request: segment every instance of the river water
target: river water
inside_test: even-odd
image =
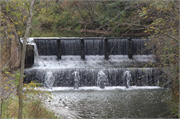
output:
[[[168,110],[167,107],[167,102],[166,102],[169,98],[168,90],[159,87],[153,86],[148,86],[138,87],[134,86],[129,88],[130,89],[126,89],[124,85],[120,87],[105,87],[105,89],[101,89],[98,87],[80,87],[79,90],[75,90],[71,87],[72,88],[58,88],[48,89],[54,96],[53,100],[50,101],[52,102],[48,102],[50,106],[55,106],[56,108],[56,112],[61,112],[61,108],[65,108],[72,111],[75,116],[80,119],[87,119],[91,118],[100,119],[125,118],[154,118],[163,117],[167,116],[167,112],[166,114],[164,113]]]

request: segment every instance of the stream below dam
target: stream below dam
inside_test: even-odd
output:
[[[50,106],[51,107],[55,107],[54,112],[61,114],[63,108],[69,110],[68,114],[65,114],[67,119],[71,119],[76,117],[78,119],[88,119],[92,118],[99,119],[103,119],[136,118],[155,118],[164,117],[168,116],[168,106],[166,101],[170,98],[168,93],[168,89],[161,88],[157,86],[147,86],[139,87],[133,86],[127,90],[125,86],[120,86],[122,87],[107,87],[103,90],[98,87],[82,87],[75,91],[72,87],[47,89],[53,94],[53,99],[49,101],[48,99],[46,104]]]

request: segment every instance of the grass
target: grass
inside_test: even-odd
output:
[[[56,116],[55,115],[52,111],[51,111],[44,107],[42,103],[43,100],[39,99],[27,98],[28,99],[24,100],[23,111],[23,118],[52,118],[50,119],[55,118],[60,118]],[[0,118],[17,118],[18,116],[18,98],[15,94],[14,96],[9,97],[9,99],[8,99],[4,101],[3,100],[2,111],[2,117]]]

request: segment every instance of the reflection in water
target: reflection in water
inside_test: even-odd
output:
[[[83,119],[88,118],[103,118],[101,119],[108,118],[156,118],[160,115],[166,116],[162,113],[167,111],[167,107],[166,100],[170,97],[167,97],[167,93],[165,89],[150,89],[124,90],[116,89],[114,90],[73,90],[55,91],[51,93],[57,97],[52,102],[58,107],[64,106],[76,112],[77,116],[83,118]],[[62,104],[63,102],[63,105],[59,105]]]

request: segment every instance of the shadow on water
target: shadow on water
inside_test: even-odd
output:
[[[107,119],[118,118],[153,118],[164,117],[168,115],[163,113],[167,111],[167,105],[166,101],[168,100],[168,91],[164,89],[149,89],[151,90],[146,89],[128,90],[123,90],[118,89],[114,90],[78,90],[60,91],[56,91],[52,92],[56,97],[55,101],[57,105],[61,103],[62,102],[70,109],[77,112],[75,113],[80,117],[84,119],[87,118],[95,118],[102,119],[109,118]]]

